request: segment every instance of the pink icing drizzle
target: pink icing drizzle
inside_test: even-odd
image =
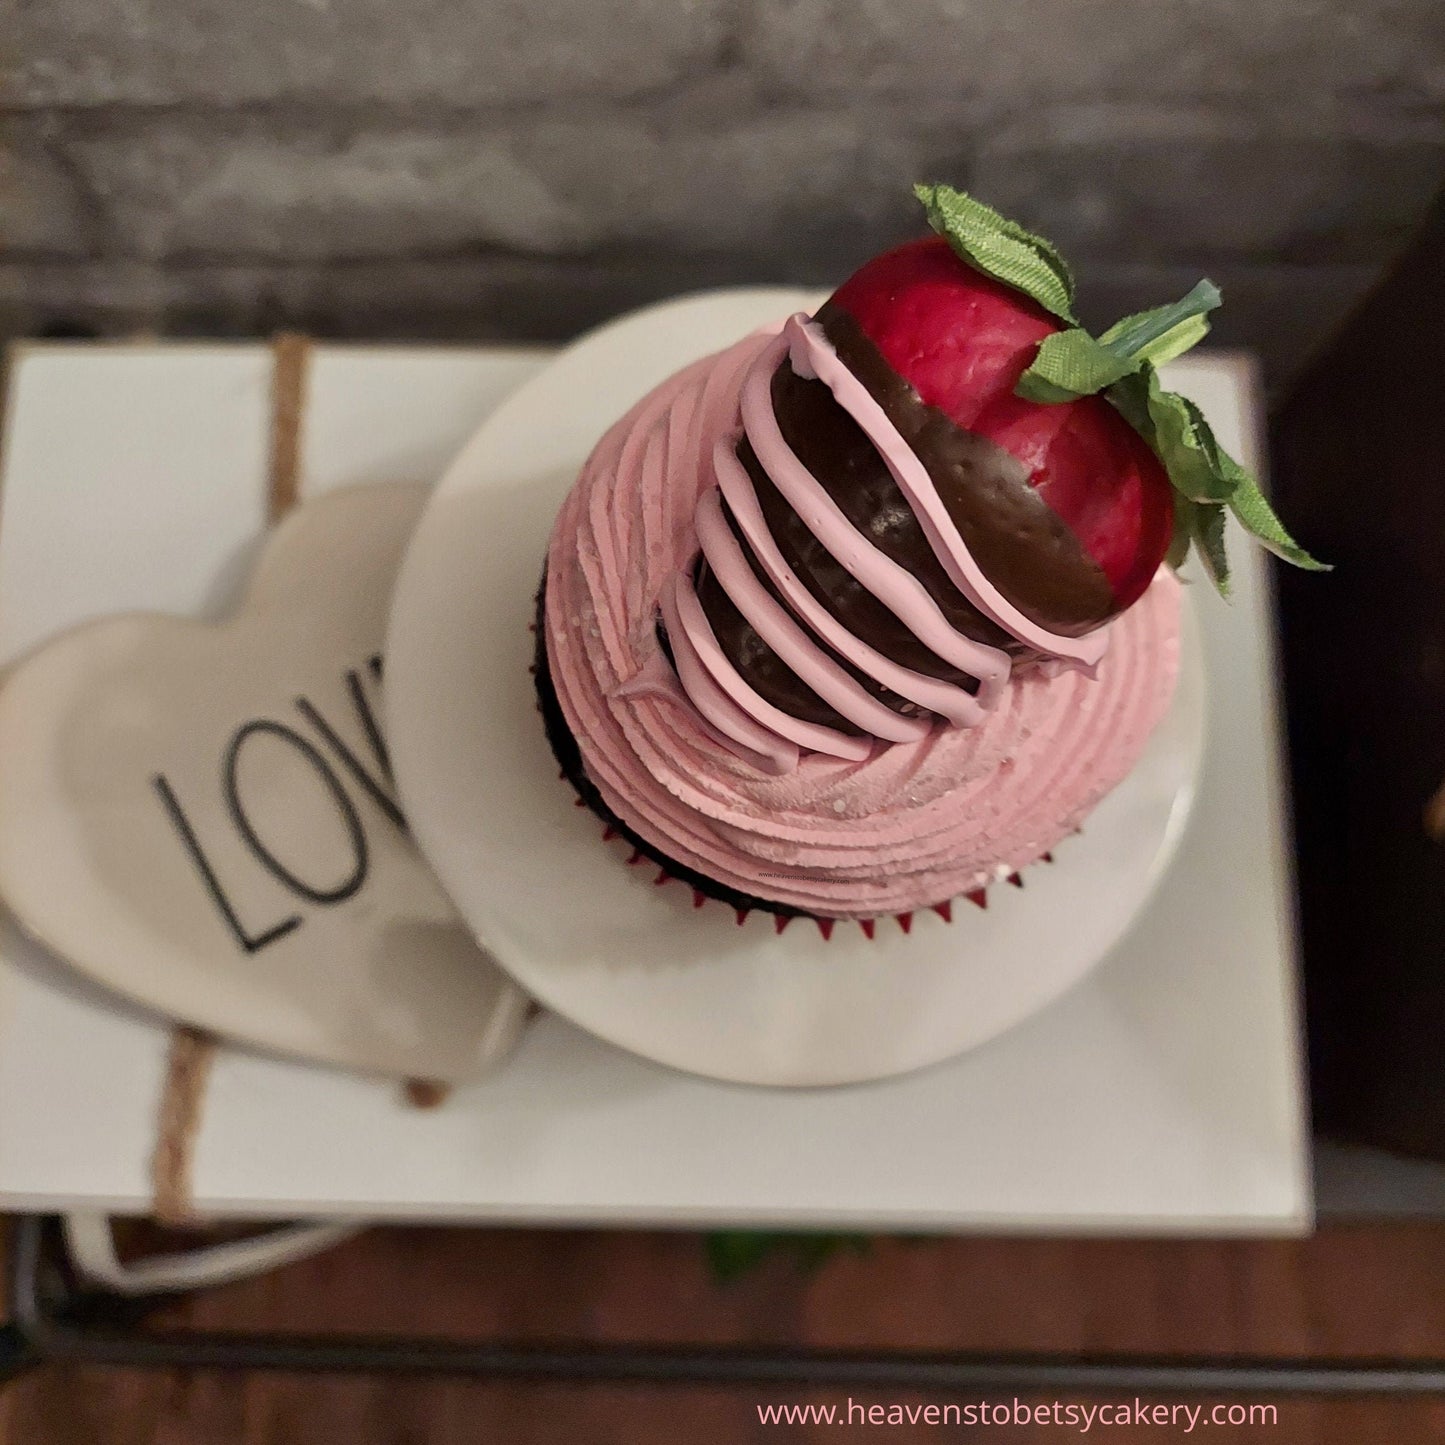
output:
[[[711,488],[700,499],[695,517],[701,550],[718,577],[727,577],[726,589],[731,600],[758,633],[799,678],[843,716],[878,737],[891,741],[918,740],[930,727],[924,719],[905,717],[888,708],[828,657],[756,579],[724,516],[719,491]]]
[[[737,672],[717,642],[697,596],[685,574],[679,573],[672,580],[672,589],[664,591],[664,615],[672,638],[674,626],[680,625],[689,647],[710,675],[712,680],[745,715],[799,746],[854,761],[865,759],[871,751],[871,742],[793,717],[764,700]]]
[[[597,447],[559,513],[549,548],[544,628],[552,683],[590,779],[613,814],[680,864],[740,891],[829,917],[863,918],[928,906],[1007,876],[1055,846],[1132,767],[1171,696],[1178,655],[1178,586],[1164,569],[1141,601],[1113,623],[1111,645],[1093,681],[1071,667],[1050,681],[1035,668],[1008,681],[995,706],[970,727],[933,727],[920,739],[879,747],[858,763],[807,750],[786,766],[797,745],[749,733],[768,750],[749,751],[684,701],[656,637],[656,608],[671,579],[691,564],[698,544],[692,518],[697,502],[718,480],[763,569],[804,622],[813,626],[749,531],[749,515],[727,490],[728,474],[712,464],[720,440],[737,435],[740,383],[770,339],[752,337],[673,376],[617,423]],[[878,672],[879,680],[906,697],[930,704]],[[856,660],[819,629],[840,655]]]
[[[664,585],[660,595],[660,607],[672,641],[674,659],[682,686],[699,711],[718,732],[761,760],[766,771],[783,774],[796,766],[799,756],[798,747],[759,723],[716,678],[694,644],[693,633],[682,620],[679,598],[685,591],[680,574],[675,573]],[[714,640],[713,650],[721,654]]]
[[[750,479],[736,456],[732,438],[720,440],[714,449],[713,464],[719,487],[762,567],[797,615],[842,656],[894,693],[960,724],[970,725],[980,720],[983,711],[975,697],[962,688],[897,664],[849,631],[818,602],[785,561],[768,528]]]
[[[1107,631],[1102,629],[1075,639],[1050,632],[1021,614],[987,579],[966,546],[922,462],[910,448],[878,402],[842,363],[822,329],[801,313],[790,318],[784,329],[793,368],[801,376],[821,379],[874,444],[903,495],[908,500],[934,552],[957,587],[978,610],[1020,642],[1048,656],[1093,667],[1107,650]]]
[[[765,471],[808,528],[836,560],[931,650],[980,681],[979,702],[986,710],[997,697],[1010,672],[1008,655],[956,632],[919,580],[873,545],[851,523],[815,477],[801,463],[783,437],[773,410],[770,392],[772,375],[789,346],[786,338],[781,338],[754,363],[742,385],[741,408],[745,431]]]
[[[734,455],[735,437],[724,437],[713,451],[718,487],[703,492],[693,519],[703,554],[725,593],[760,636],[800,680],[867,735],[889,742],[914,741],[929,724],[894,713],[854,680],[819,643],[820,637],[867,676],[956,724],[972,726],[994,705],[1010,673],[1009,655],[957,632],[919,580],[860,533],[786,443],[770,400],[772,376],[786,355],[799,376],[821,380],[874,444],[952,581],[983,615],[1052,662],[1094,669],[1108,644],[1105,631],[1074,639],[1052,633],[1025,617],[989,582],[970,553],[923,465],[865,386],[843,365],[820,327],[799,313],[755,359],[741,384],[740,407],[744,430],[762,467],[805,525],[840,564],[934,653],[980,681],[977,694],[897,666],[855,637],[809,594],[783,562],[760,511],[751,480]],[[692,656],[700,660],[709,682],[693,701],[717,726],[718,693],[775,737],[846,760],[862,757],[854,736],[801,721],[765,702],[723,655],[695,593],[691,565],[677,584],[674,603]],[[719,505],[719,488],[767,576],[794,610],[794,617],[759,584]],[[637,441],[624,445],[623,465],[648,465],[657,451],[636,452]],[[706,407],[694,405],[686,421],[694,439]],[[693,688],[684,676],[683,690],[693,698]]]

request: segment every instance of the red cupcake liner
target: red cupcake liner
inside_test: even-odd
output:
[[[815,923],[825,941],[831,941],[836,925],[843,923],[856,923],[868,939],[875,939],[878,921],[890,919],[896,921],[905,934],[911,932],[916,909],[903,912],[853,920],[824,917],[803,913],[773,915],[775,933],[781,935],[793,921],[808,919]],[[953,903],[962,899],[981,909],[988,907],[987,886],[962,893],[929,908],[947,923],[953,923]],[[761,909],[736,908],[720,899],[713,898],[694,886],[691,890],[693,909],[699,909],[708,904],[727,909],[734,914],[736,923],[741,927],[753,912],[765,912]],[[688,887],[685,881],[674,877],[665,867],[658,867],[652,885],[660,887],[676,881]],[[628,866],[656,865],[634,846],[626,862]],[[602,829],[603,842],[610,842],[623,837],[614,826],[607,824]],[[1024,888],[1024,879],[1019,871],[1007,875],[1005,882],[1019,888]],[[1051,864],[1054,860],[1051,851],[1045,851],[1035,862]],[[576,796],[573,804],[578,807],[587,807],[582,797]],[[559,769],[559,778],[566,781],[566,774]]]

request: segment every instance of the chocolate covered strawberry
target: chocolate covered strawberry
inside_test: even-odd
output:
[[[1204,281],[1179,302],[1127,318],[1095,338],[1076,322],[1071,274],[1052,247],[958,191],[928,186],[918,190],[937,235],[869,261],[812,316],[800,313],[735,340],[698,330],[695,361],[664,378],[600,438],[563,502],[549,540],[535,659],[538,697],[558,764],[582,801],[660,873],[735,908],[818,918],[858,920],[871,938],[878,918],[895,913],[906,932],[916,910],[966,896],[983,905],[988,886],[1054,854],[1137,762],[1170,704],[1181,656],[1180,588],[1166,565],[1194,549],[1221,590],[1228,585],[1222,538],[1227,510],[1270,548],[1308,567],[1249,476],[1222,450],[1194,405],[1162,387],[1156,368],[1203,336],[1219,292]],[[692,302],[677,314],[688,325],[709,313]]]
[[[937,236],[900,247],[868,262],[811,318],[793,318],[761,375],[743,385],[742,434],[718,450],[719,495],[699,508],[701,551],[682,612],[662,617],[667,635],[685,625],[694,644],[706,631],[723,656],[695,675],[736,679],[732,700],[759,721],[801,721],[798,741],[872,736],[902,740],[936,715],[966,723],[992,704],[1009,672],[1040,658],[1092,667],[1107,644],[1106,623],[1140,598],[1167,555],[1177,563],[1194,543],[1215,582],[1228,586],[1222,539],[1226,506],[1263,542],[1299,565],[1316,566],[1286,535],[1250,477],[1220,448],[1194,404],[1161,388],[1155,368],[1202,337],[1219,292],[1206,281],[1178,303],[1128,318],[1096,339],[1076,325],[1071,274],[1053,248],[959,191],[918,188]]]
[[[1165,557],[1173,525],[1173,492],[1163,465],[1137,432],[1103,399],[1095,395],[1056,405],[1041,405],[1014,394],[1042,342],[1062,326],[1031,299],[963,263],[942,236],[901,247],[868,263],[835,293],[818,318],[842,355],[854,356],[899,410],[929,408],[938,431],[947,423],[1000,449],[999,486],[1026,487],[1035,497],[983,496],[967,477],[946,474],[937,479],[952,514],[973,533],[971,544],[1000,556],[990,571],[1017,577],[1018,603],[1068,627],[1099,624],[1137,599]],[[1109,591],[1106,605],[1097,578],[1087,586],[1093,607],[1074,617],[1050,607],[1050,571],[1062,565],[1081,573],[1093,563]],[[1080,555],[1067,561],[1043,556],[1016,518],[1036,500],[1072,535]],[[908,387],[910,395],[884,375],[883,366]]]

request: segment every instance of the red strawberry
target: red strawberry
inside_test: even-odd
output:
[[[938,236],[900,247],[867,263],[817,311],[812,329],[796,329],[769,385],[773,430],[761,420],[759,388],[746,394],[752,417],[734,452],[751,492],[730,495],[753,509],[752,527],[723,511],[755,578],[808,618],[845,676],[841,682],[758,599],[736,600],[712,567],[708,547],[691,581],[714,639],[758,710],[839,731],[890,737],[900,731],[890,718],[876,732],[877,711],[845,687],[849,678],[901,716],[956,710],[957,697],[932,691],[918,676],[988,698],[979,681],[991,664],[967,643],[1005,651],[1016,670],[1048,657],[1088,661],[1106,639],[1070,647],[1140,598],[1166,557],[1177,563],[1193,548],[1219,591],[1227,593],[1226,510],[1269,548],[1298,566],[1320,567],[1287,533],[1252,478],[1224,452],[1197,406],[1163,387],[1156,369],[1200,340],[1221,297],[1207,279],[1176,301],[1126,317],[1097,338],[1076,323],[1070,270],[1053,246],[964,193],[940,184],[914,187]],[[753,626],[753,617],[819,686],[816,692]],[[735,561],[721,563],[740,599],[751,587]],[[870,396],[873,409],[843,398],[844,374]],[[911,458],[907,477],[892,449],[900,444]],[[962,576],[972,563],[990,586]],[[913,462],[927,472],[932,494],[920,483]],[[827,617],[799,598],[799,583]],[[958,535],[940,526],[940,506]]]
[[[1025,295],[977,271],[960,259],[943,237],[932,237],[897,248],[868,262],[836,292],[829,306],[848,313],[890,366],[926,402],[966,429],[998,444],[1030,468],[1032,486],[1105,573],[1119,612],[1141,596],[1168,550],[1174,518],[1173,492],[1162,463],[1139,435],[1101,395],[1044,406],[1014,396],[1014,388],[1045,337],[1061,325]]]

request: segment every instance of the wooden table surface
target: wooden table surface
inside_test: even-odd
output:
[[[778,1257],[726,1287],[713,1283],[696,1236],[523,1231],[379,1229],[317,1259],[170,1306],[165,1324],[211,1328],[436,1332],[454,1336],[776,1342],[847,1348],[1445,1354],[1445,1224],[1329,1226],[1310,1240],[1253,1242],[951,1240],[877,1243],[867,1256],[839,1255],[810,1276]],[[762,1426],[759,1403],[846,1403],[846,1393],[481,1383],[436,1380],[128,1372],[51,1367],[0,1394],[0,1445],[457,1445],[500,1440],[512,1445],[659,1445],[836,1439],[836,1426]],[[1445,1438],[1445,1401],[1279,1402],[1277,1425],[1224,1430],[1223,1437],[1295,1445],[1418,1445]],[[996,1432],[884,1427],[866,1430],[869,1439],[989,1438]],[[1114,1443],[1182,1439],[1180,1427],[1114,1426],[1099,1433]],[[1000,1440],[1064,1440],[1076,1428],[999,1426]],[[891,1404],[897,1397],[859,1391],[855,1401]]]

